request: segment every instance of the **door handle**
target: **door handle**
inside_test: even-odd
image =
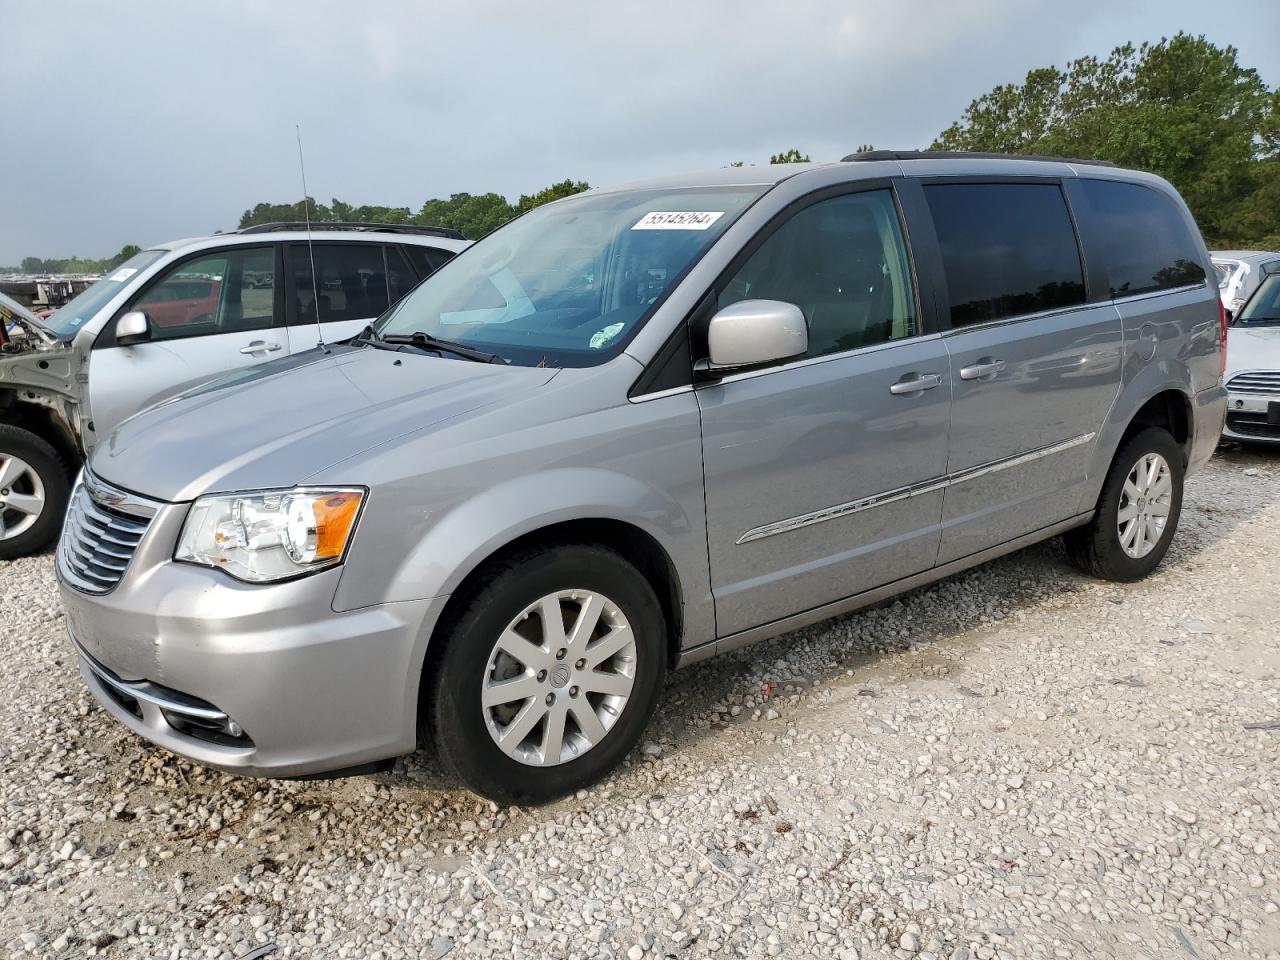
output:
[[[930,373],[916,376],[908,375],[912,379],[903,379],[891,385],[889,389],[890,393],[896,395],[911,395],[920,393],[940,386],[943,379],[941,375],[934,373]]]
[[[993,379],[1005,368],[1005,361],[983,356],[975,364],[961,368],[960,373],[961,379],[968,381],[977,380],[984,381]]]
[[[246,346],[240,349],[239,353],[247,355],[259,353],[275,352],[282,349],[281,345],[277,343],[268,343],[264,341],[259,340],[252,341]]]

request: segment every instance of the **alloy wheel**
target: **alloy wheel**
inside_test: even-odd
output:
[[[493,645],[481,686],[481,704],[487,729],[495,744],[510,758],[529,766],[549,766],[571,761],[598,745],[621,716],[632,693],[637,663],[637,645],[631,626],[618,606],[602,594],[586,590],[564,590],[540,598],[514,618]]]
[[[0,540],[15,538],[28,530],[38,521],[44,510],[46,499],[45,486],[39,474],[25,461],[16,456],[0,453]]]
[[[1166,528],[1172,501],[1173,488],[1171,472],[1168,463],[1159,453],[1148,453],[1141,457],[1131,469],[1124,482],[1117,514],[1117,531],[1122,549],[1131,558],[1140,559],[1148,555],[1160,541]]]

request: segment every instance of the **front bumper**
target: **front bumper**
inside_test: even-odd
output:
[[[1280,396],[1251,394],[1228,388],[1226,418],[1222,437],[1226,439],[1250,443],[1280,443],[1280,424],[1270,422],[1269,410],[1271,405],[1280,402]]]
[[[415,748],[418,682],[428,637],[445,598],[378,605],[336,614],[331,607],[341,567],[291,582],[269,585],[244,585],[215,570],[174,562],[169,558],[186,506],[163,506],[118,585],[105,595],[89,595],[72,586],[59,568],[59,586],[69,630],[86,683],[105,709],[134,732],[184,757],[233,773],[263,776],[304,776],[352,767],[408,753]]]

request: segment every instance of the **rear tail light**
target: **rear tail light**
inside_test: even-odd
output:
[[[1227,313],[1224,304],[1219,299],[1220,343],[1220,379],[1225,376],[1227,361],[1227,333],[1228,329],[1227,320]]]

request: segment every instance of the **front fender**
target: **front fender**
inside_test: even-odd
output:
[[[684,643],[701,642],[715,638],[702,513],[692,513],[675,495],[637,478],[603,468],[569,467],[545,470],[500,482],[450,506],[406,552],[403,561],[384,579],[347,564],[333,606],[339,612],[374,603],[436,598],[452,594],[467,576],[502,547],[527,534],[563,522],[597,519],[624,522],[650,535],[666,553],[682,587]],[[694,504],[701,508],[701,488]]]

